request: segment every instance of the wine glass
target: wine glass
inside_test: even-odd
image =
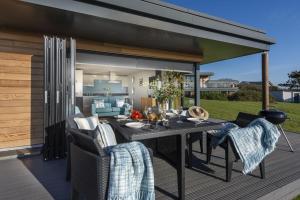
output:
[[[147,119],[147,124],[145,125],[150,125],[150,119],[149,121],[150,117],[149,119],[149,114],[152,113],[152,108],[150,107],[145,107],[144,113]]]
[[[183,121],[181,119],[181,113],[183,112],[183,108],[181,105],[177,110],[177,116],[178,118],[177,123],[183,123]]]

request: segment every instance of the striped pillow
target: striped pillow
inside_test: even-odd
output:
[[[117,144],[114,132],[109,124],[100,124],[93,130],[80,130],[81,132],[86,134],[88,135],[97,141],[101,148],[103,148],[116,145]]]
[[[97,128],[98,128],[99,132],[99,136],[98,134],[97,139],[98,140],[101,146],[101,142],[103,145],[103,149],[104,147],[113,146],[117,144],[114,131],[113,130],[109,124],[99,124]],[[99,141],[100,139],[102,141]]]
[[[76,122],[78,129],[90,130],[94,130],[96,128],[99,123],[98,117],[96,116],[90,116],[92,117],[82,118],[74,118],[75,123]]]

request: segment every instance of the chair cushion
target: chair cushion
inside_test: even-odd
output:
[[[96,139],[90,136],[91,132],[95,131],[93,130],[85,130],[71,129],[70,131],[73,138],[75,144],[87,151],[93,153],[97,155],[105,155],[105,153],[99,143]]]
[[[112,107],[112,111],[115,112],[120,112],[121,110],[121,108],[119,107]]]
[[[114,132],[109,124],[100,124],[93,130],[81,130],[79,131],[86,134],[94,139],[96,139],[99,145],[103,148],[110,146],[113,146],[117,144]]]
[[[97,144],[100,145],[101,148],[104,148],[105,146],[101,137],[101,134],[99,129],[98,126],[93,130],[83,130],[85,129],[78,130],[82,133],[89,136],[90,137],[96,140]]]
[[[74,118],[82,118],[86,117],[81,113],[77,113],[79,114],[72,115],[66,118],[66,128],[69,129],[77,129],[78,127],[75,121],[74,122]]]
[[[92,130],[96,128],[99,123],[98,117],[96,116],[90,116],[92,117],[83,118],[79,118],[75,117],[74,120],[76,122],[78,129]]]
[[[100,131],[102,139],[103,142],[105,147],[110,146],[116,145],[117,143],[116,139],[115,134],[112,128],[109,124],[100,124],[99,123],[98,128]]]

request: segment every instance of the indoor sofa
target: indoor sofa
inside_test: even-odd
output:
[[[117,104],[117,100],[122,100],[125,102],[125,98],[121,96],[108,96],[104,97],[100,97],[94,98],[91,107],[91,111],[92,115],[96,115],[100,117],[107,117],[119,115],[129,115],[130,108],[131,108],[130,104],[126,103],[125,103],[121,106],[118,106]],[[99,100],[104,102],[104,105],[100,106],[102,107],[97,107],[96,101],[100,101]]]

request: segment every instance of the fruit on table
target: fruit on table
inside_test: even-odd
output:
[[[131,118],[134,119],[138,120],[136,119],[142,119],[143,117],[143,116],[139,111],[135,110],[133,110],[131,114]]]

